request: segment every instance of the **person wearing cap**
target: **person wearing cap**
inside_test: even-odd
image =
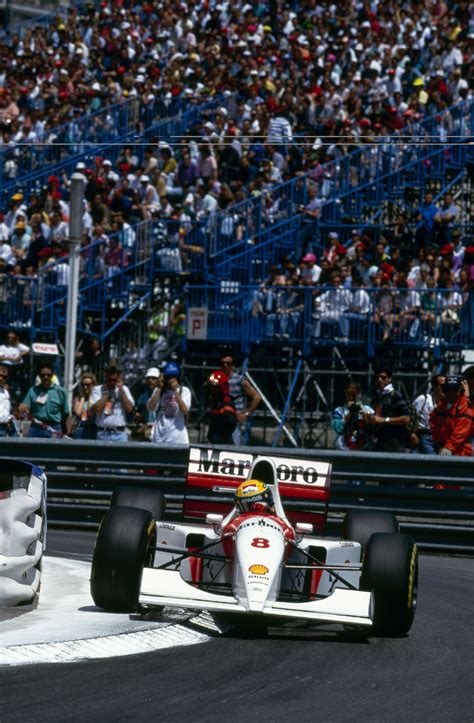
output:
[[[447,375],[443,390],[443,396],[437,404],[430,415],[430,424],[434,445],[438,455],[443,456],[472,456],[471,431],[473,418],[470,400],[465,396],[461,376]]]
[[[10,243],[13,253],[15,249],[21,249],[27,253],[31,240],[31,236],[29,232],[29,228],[26,223],[23,217],[19,216],[15,224],[13,233],[10,239]]]
[[[105,383],[94,387],[92,394],[92,405],[89,411],[89,416],[96,415],[97,433],[97,439],[101,441],[116,442],[128,442],[127,423],[127,415],[132,412],[134,405],[134,400],[128,387],[123,382],[121,370],[115,365],[111,364],[105,370]]]
[[[133,415],[135,423],[139,425],[144,425],[145,429],[145,437],[151,441],[152,430],[156,416],[155,412],[148,409],[148,403],[152,396],[160,381],[160,370],[156,367],[152,367],[147,370],[145,377],[146,390],[142,393],[138,399]]]
[[[155,388],[147,404],[147,409],[155,414],[152,432],[152,443],[172,446],[177,445],[189,445],[189,438],[187,428],[187,423],[191,402],[191,392],[189,388],[179,383],[180,370],[176,362],[168,362],[164,366]]]
[[[320,278],[322,270],[320,266],[316,264],[317,259],[316,255],[312,253],[307,253],[301,260],[302,265],[301,272],[301,280],[304,285],[313,286],[317,284]]]

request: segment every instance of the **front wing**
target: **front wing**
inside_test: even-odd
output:
[[[232,596],[217,595],[200,589],[189,584],[182,578],[179,571],[148,568],[144,567],[139,597],[139,604],[144,607],[165,606],[190,608],[199,610],[203,609],[215,612],[246,613],[247,609]],[[361,591],[336,588],[332,594],[319,600],[298,603],[288,602],[273,602],[265,605],[262,612],[264,615],[295,618],[303,620],[364,626],[372,625],[372,612],[373,608],[372,593]]]

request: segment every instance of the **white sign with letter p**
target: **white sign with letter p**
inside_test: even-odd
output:
[[[187,328],[187,339],[207,339],[208,319],[208,311],[207,307],[191,307],[188,309]]]

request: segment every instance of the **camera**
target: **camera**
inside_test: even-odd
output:
[[[357,417],[362,410],[362,405],[358,403],[353,403],[349,408],[349,414]]]

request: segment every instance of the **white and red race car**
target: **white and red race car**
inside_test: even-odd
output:
[[[279,456],[265,457],[244,453],[191,448],[182,523],[163,521],[164,499],[160,492],[148,489],[118,488],[114,493],[111,507],[101,523],[94,552],[90,590],[96,605],[108,610],[129,612],[159,609],[164,606],[210,611],[217,617],[242,628],[256,624],[296,619],[314,623],[336,623],[381,635],[406,635],[412,624],[416,608],[418,565],[416,545],[409,536],[399,533],[397,520],[392,514],[359,510],[348,511],[343,524],[343,540],[334,540],[323,537],[330,487],[331,465],[326,462]],[[235,488],[246,480],[260,480],[271,490],[272,506],[268,509],[241,513],[232,501]]]

